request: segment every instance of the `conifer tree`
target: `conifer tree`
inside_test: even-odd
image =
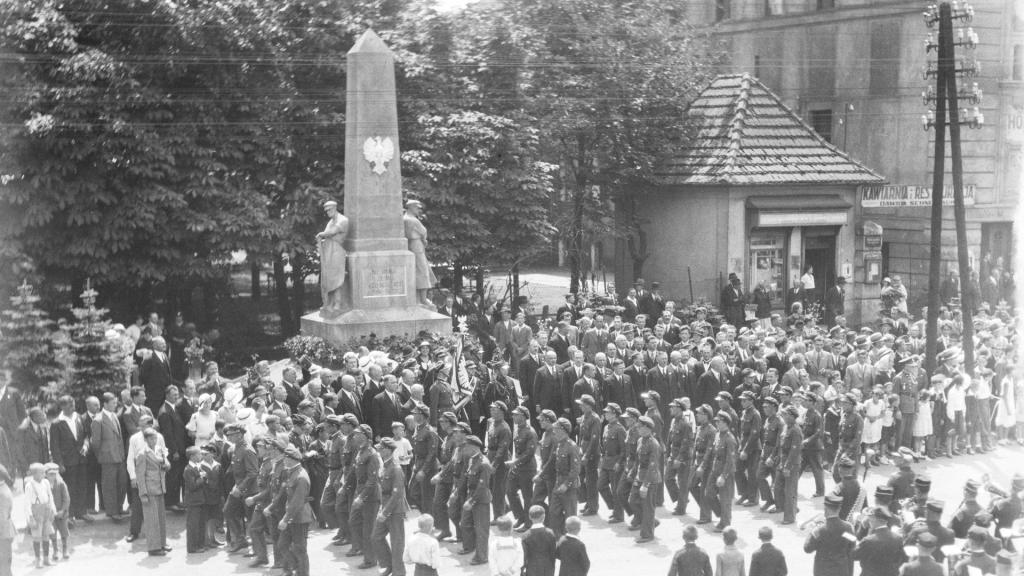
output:
[[[10,370],[12,383],[28,399],[38,398],[46,393],[48,384],[61,380],[63,368],[57,357],[57,352],[53,337],[53,324],[45,310],[38,307],[39,297],[33,293],[33,287],[25,281],[18,289],[18,295],[11,298],[11,307],[0,312],[0,357],[3,368]]]
[[[107,317],[108,310],[95,307],[97,292],[87,282],[85,291],[81,295],[83,306],[72,310],[77,322],[68,327],[70,349],[72,354],[70,380],[65,392],[76,398],[83,398],[89,395],[98,395],[106,391],[116,393],[125,386],[127,374],[125,357],[119,342],[108,338],[107,333],[111,328],[111,324]]]

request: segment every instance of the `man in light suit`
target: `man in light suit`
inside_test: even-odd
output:
[[[115,413],[118,401],[116,396],[110,393],[103,393],[103,408],[98,416],[94,418],[91,427],[91,449],[95,454],[101,469],[101,488],[106,516],[118,522],[124,518],[122,506],[128,487],[127,472],[125,466],[125,438],[118,418]]]
[[[847,365],[844,381],[848,390],[859,389],[865,394],[869,395],[874,383],[875,373],[875,369],[869,360],[869,352],[865,349],[858,349],[856,354],[857,362]]]
[[[74,409],[74,398],[66,395],[57,400],[62,412],[50,427],[50,448],[53,461],[60,466],[60,472],[68,486],[70,503],[69,510],[70,517],[76,519],[84,518],[87,509],[86,478],[87,431],[82,418]]]
[[[155,337],[152,342],[153,352],[141,364],[139,370],[139,382],[144,387],[146,394],[146,405],[153,414],[157,413],[164,402],[166,388],[175,383],[172,377],[167,355],[167,346],[165,340],[161,337]]]
[[[805,353],[806,364],[805,368],[810,376],[812,381],[823,381],[825,372],[832,371],[836,369],[833,357],[830,350],[824,349],[825,337],[820,334],[813,339],[813,348]]]
[[[524,312],[518,312],[515,317],[515,323],[512,328],[511,355],[510,363],[513,374],[522,381],[523,377],[519,373],[520,362],[529,350],[530,343],[533,338],[533,331],[531,327],[526,324],[526,316]]]

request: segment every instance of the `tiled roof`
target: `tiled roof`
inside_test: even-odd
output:
[[[725,184],[748,185],[810,184],[877,184],[885,179],[824,140],[766,87],[752,76],[739,74],[718,76],[701,93],[688,108],[688,119],[695,131],[690,140],[682,145],[675,154],[658,169],[656,175],[663,184]]]

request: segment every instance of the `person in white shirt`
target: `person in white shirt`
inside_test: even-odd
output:
[[[410,471],[410,466],[413,456],[413,450],[410,442],[406,436],[407,432],[405,423],[396,421],[392,423],[392,429],[393,439],[397,445],[394,453],[394,457],[403,471],[408,479]]]
[[[946,415],[950,422],[949,438],[945,448],[947,457],[960,454],[958,439],[966,435],[965,413],[966,409],[966,394],[962,376],[957,375],[946,391]],[[941,373],[932,377],[934,378],[941,377]]]
[[[438,540],[432,535],[433,525],[433,517],[429,514],[421,514],[417,520],[418,530],[405,545],[403,560],[405,564],[415,564],[413,576],[437,576],[440,563],[440,556]]]
[[[136,458],[146,449],[147,445],[144,434],[145,430],[154,428],[154,417],[148,414],[143,414],[139,419],[139,430],[129,438],[126,460],[126,466],[130,483],[129,496],[130,521],[129,526],[129,534],[126,540],[131,543],[138,538],[142,530],[144,517],[142,502],[138,492],[136,469]],[[163,435],[157,434],[157,449],[167,453]]]
[[[491,576],[520,576],[524,561],[523,551],[520,541],[512,537],[512,520],[508,515],[498,518],[496,525],[498,533],[496,537],[490,539],[488,561]]]

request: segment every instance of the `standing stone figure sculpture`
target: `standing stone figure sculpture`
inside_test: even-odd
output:
[[[425,227],[419,219],[423,207],[422,203],[416,200],[408,200],[406,204],[406,210],[403,216],[405,235],[408,241],[408,248],[413,254],[415,258],[415,282],[418,302],[422,305],[429,308],[434,308],[427,296],[428,291],[436,284],[437,280],[426,257],[427,231]]]
[[[342,313],[342,287],[345,281],[346,273],[346,255],[344,244],[349,228],[349,220],[337,210],[337,202],[330,200],[323,205],[329,220],[324,230],[316,235],[319,245],[321,265],[320,281],[323,306],[320,312],[321,316],[327,318],[336,317]]]

